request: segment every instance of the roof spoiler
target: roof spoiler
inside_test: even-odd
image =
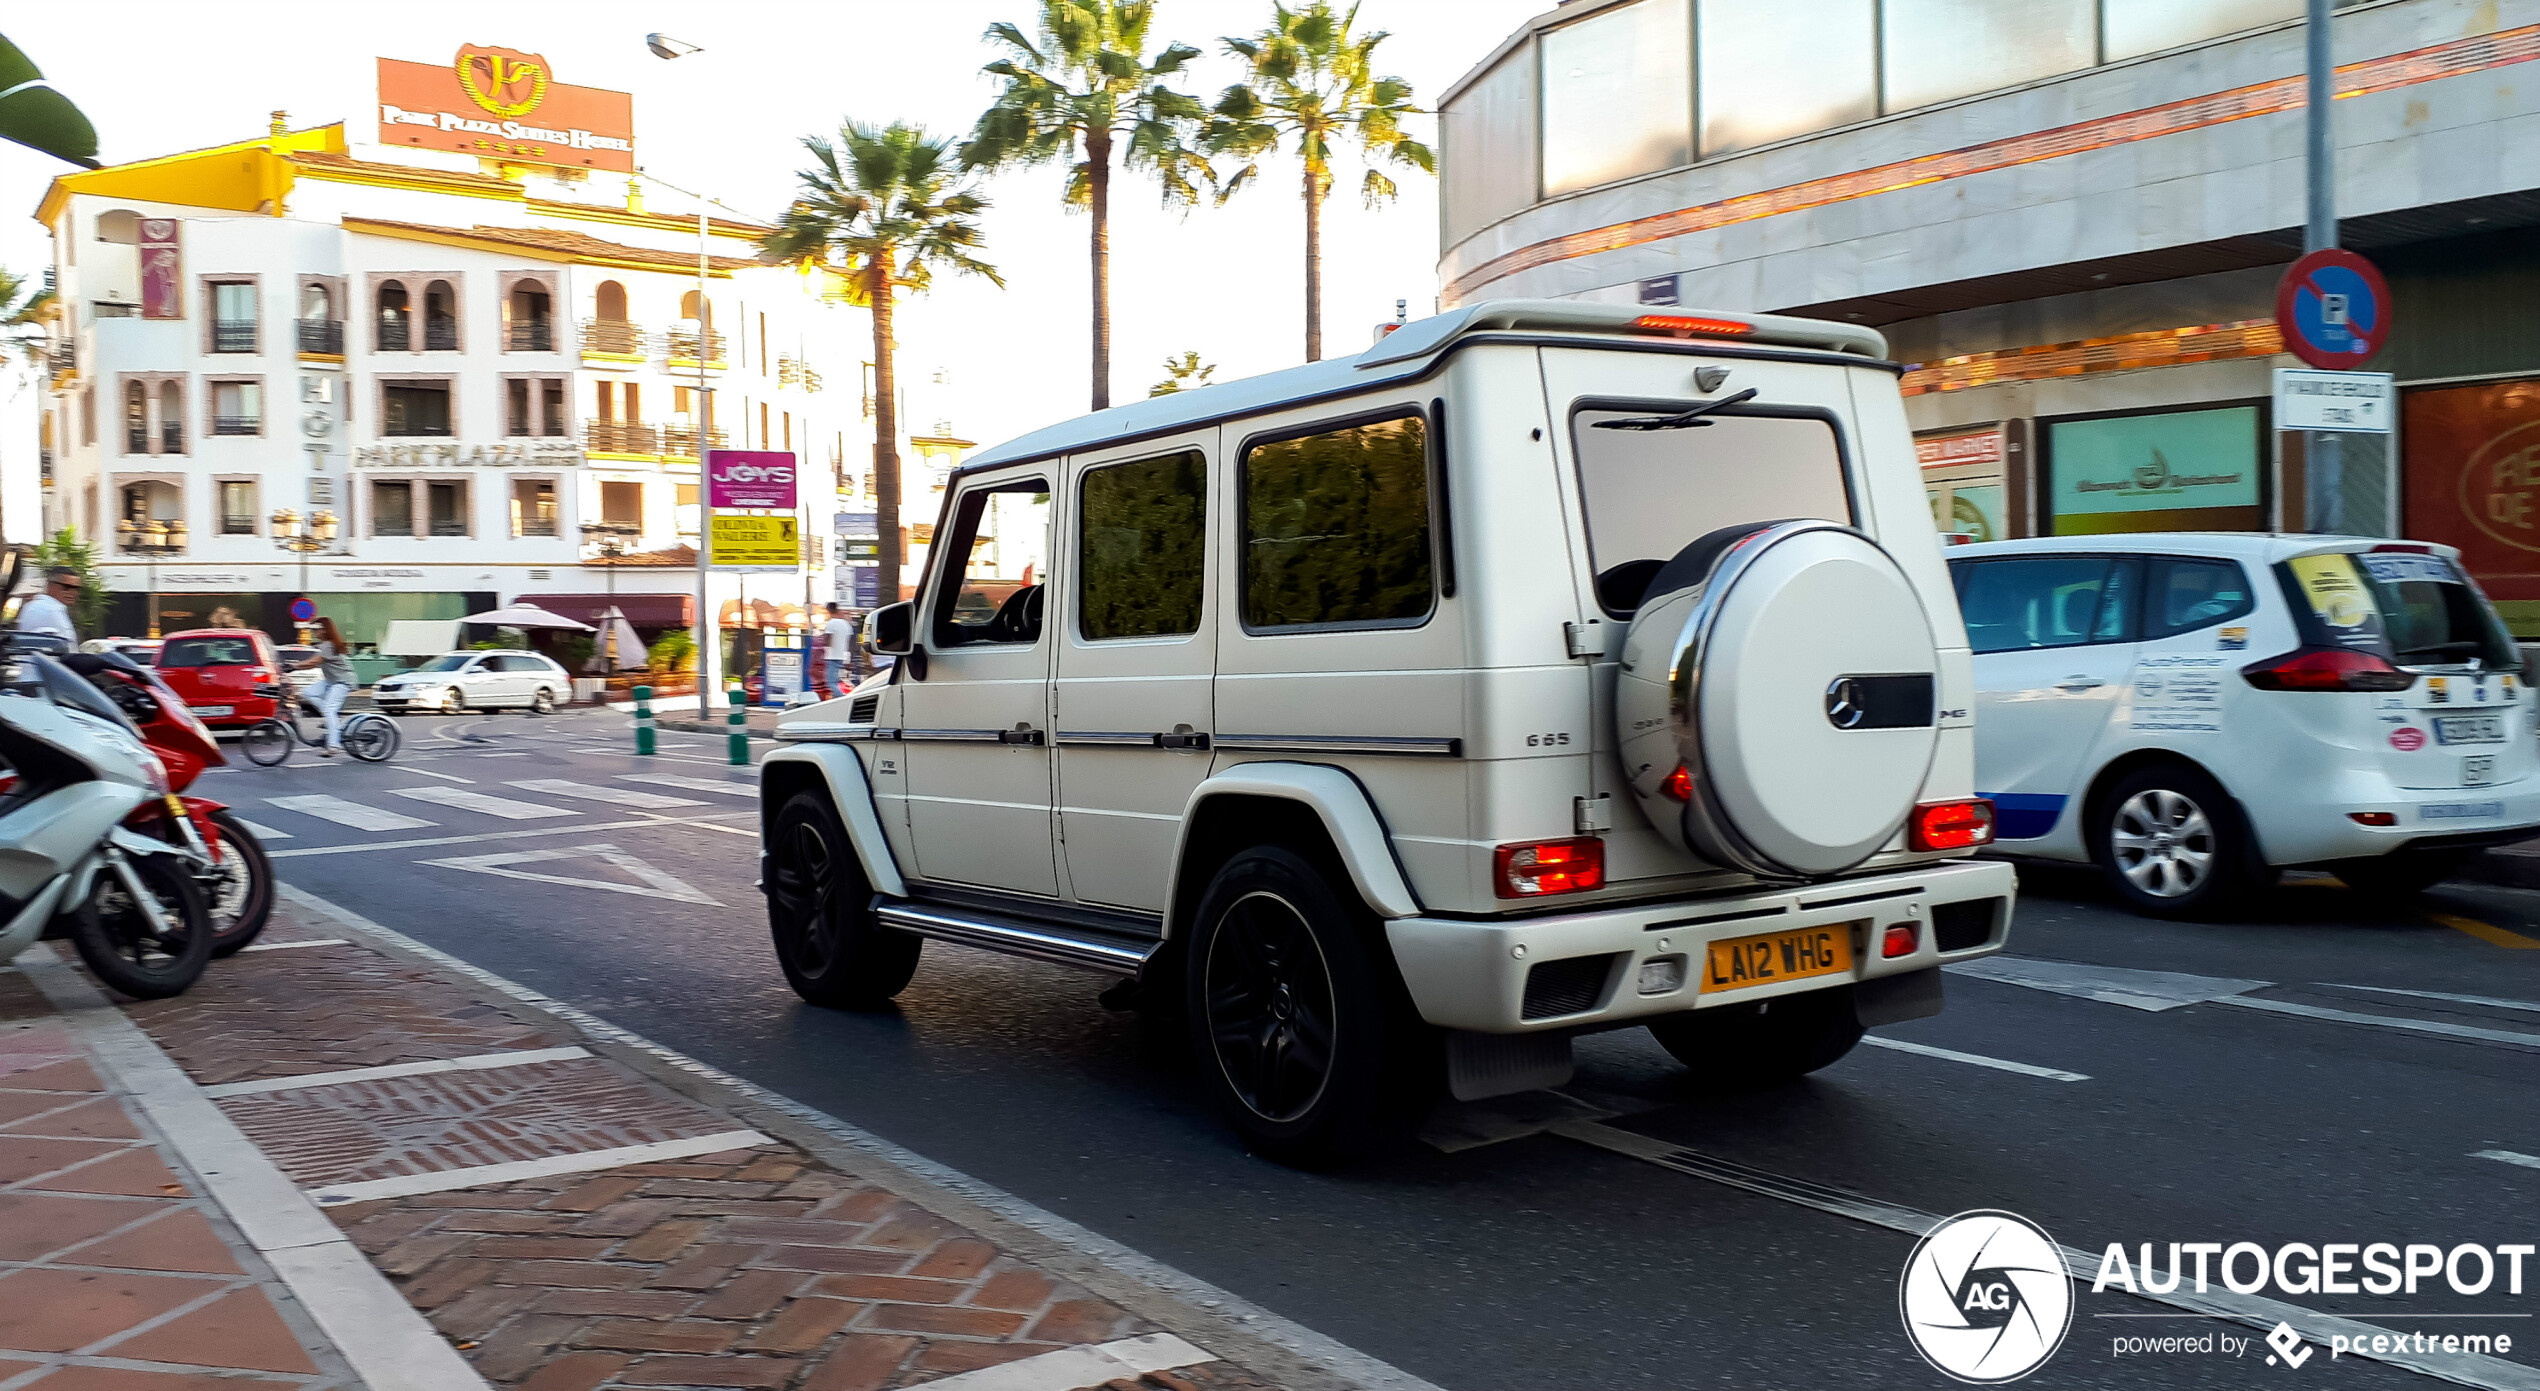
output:
[[[1883,360],[1888,352],[1884,336],[1869,328],[1798,317],[1623,305],[1577,300],[1510,300],[1483,301],[1403,326],[1357,356],[1355,365],[1365,368],[1428,356],[1462,335],[1491,330],[1520,330],[1667,337],[1814,349]]]

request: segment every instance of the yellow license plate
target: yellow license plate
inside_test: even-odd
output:
[[[1777,982],[1847,972],[1853,967],[1853,923],[1837,923],[1712,942],[1708,947],[1706,972],[1700,986],[1701,993],[1728,991]]]

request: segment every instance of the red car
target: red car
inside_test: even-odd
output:
[[[161,646],[157,667],[160,675],[206,725],[216,729],[244,729],[276,714],[278,702],[273,696],[258,693],[282,683],[282,666],[272,640],[260,630],[227,628],[184,631],[168,635]]]

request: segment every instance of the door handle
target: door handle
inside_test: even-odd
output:
[[[2074,674],[2057,683],[2057,688],[2069,691],[2080,691],[2100,687],[2107,684],[2105,680],[2084,674]]]
[[[1210,746],[1210,736],[1207,732],[1184,731],[1161,733],[1154,736],[1156,747],[1169,750],[1207,750]]]
[[[1019,725],[1013,729],[997,731],[998,742],[1010,745],[1042,745],[1045,740],[1044,732],[1024,725]]]

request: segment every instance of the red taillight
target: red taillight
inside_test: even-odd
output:
[[[1680,763],[1662,782],[1659,789],[1662,795],[1679,802],[1689,802],[1691,794],[1691,779],[1688,767]]]
[[[2307,647],[2242,668],[2243,679],[2258,689],[2284,691],[2387,692],[2407,690],[2414,685],[2417,677],[2370,653],[2331,647]]]
[[[1604,878],[1603,843],[1594,837],[1499,846],[1494,855],[1494,891],[1500,898],[1525,898],[1591,890],[1601,887]]]
[[[1974,799],[1927,804],[1917,807],[1909,821],[1909,839],[1913,849],[1921,851],[1955,850],[1985,845],[1994,840],[1995,810],[1990,800]]]
[[[1884,933],[1881,954],[1883,958],[1897,958],[1911,955],[1919,945],[1919,924],[1910,924],[1891,925]]]
[[[1633,325],[1635,329],[1709,336],[1748,336],[1754,333],[1754,326],[1746,322],[1703,317],[1655,314],[1636,317]]]
[[[2360,825],[2372,827],[2394,827],[2397,823],[2396,814],[2386,811],[2348,812],[2349,819]]]

